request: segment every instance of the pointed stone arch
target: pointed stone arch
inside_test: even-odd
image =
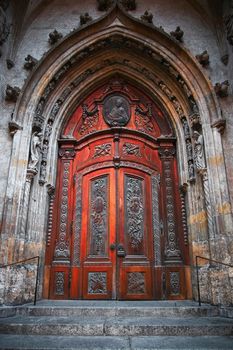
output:
[[[231,219],[230,208],[224,161],[222,154],[221,136],[212,125],[221,119],[220,109],[212,86],[201,67],[184,47],[162,30],[132,17],[117,4],[108,13],[98,20],[84,26],[70,34],[52,49],[47,54],[37,65],[28,79],[17,103],[13,120],[22,127],[14,136],[4,217],[3,237],[15,241],[13,254],[9,245],[5,260],[19,260],[31,246],[36,254],[44,257],[47,219],[48,201],[46,186],[43,184],[54,186],[56,176],[57,140],[61,135],[62,127],[77,105],[89,91],[114,74],[130,81],[146,91],[151,98],[158,103],[170,119],[176,134],[179,164],[180,185],[190,183],[188,192],[187,207],[191,246],[191,254],[195,255],[201,246],[206,255],[217,254],[213,240],[217,233],[222,231],[227,233]],[[191,138],[192,129],[203,134],[205,146],[206,167],[198,173],[196,182],[190,181],[184,121],[188,123]],[[45,137],[46,129],[49,136],[46,164],[46,174],[41,178],[41,162],[36,164],[36,168],[30,170],[30,152],[31,135],[41,133]],[[204,197],[204,201],[194,202],[200,196]],[[199,245],[198,241],[201,236],[206,237]]]

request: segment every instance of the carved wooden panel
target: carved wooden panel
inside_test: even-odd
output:
[[[91,294],[106,294],[107,292],[107,273],[103,272],[89,272],[88,275],[88,293]]]
[[[132,272],[127,274],[128,282],[128,294],[144,294],[146,290],[145,287],[145,273],[141,272]]]
[[[93,255],[104,255],[107,253],[106,248],[106,242],[108,242],[108,212],[109,208],[108,203],[108,177],[104,176],[91,181],[91,192],[90,215],[90,243],[91,241],[90,254]]]
[[[64,295],[65,289],[64,291],[65,285],[64,287],[65,279],[65,273],[60,271],[55,273],[55,295],[59,296]]]
[[[126,175],[125,178],[124,188],[125,192],[125,229],[126,229],[125,233],[127,236],[130,252],[136,250],[137,252],[142,251],[144,231],[144,201],[143,184],[143,180],[138,178],[133,177]]]

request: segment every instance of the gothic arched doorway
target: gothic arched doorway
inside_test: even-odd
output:
[[[59,144],[59,155],[52,234],[48,241],[46,256],[46,267],[51,273],[46,277],[49,281],[49,297],[59,299],[182,299],[187,298],[189,286],[189,266],[188,248],[183,232],[176,157],[176,139],[167,115],[147,96],[138,89],[118,79],[113,79],[93,92],[81,102],[72,116],[63,128],[63,132]]]

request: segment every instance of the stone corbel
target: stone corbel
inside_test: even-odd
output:
[[[218,120],[211,125],[212,128],[216,128],[218,132],[222,135],[224,133],[226,125],[226,119],[220,119]]]
[[[15,120],[11,120],[10,122],[9,120],[8,126],[9,132],[12,137],[13,137],[18,130],[22,130],[23,129],[21,125],[16,122]]]
[[[21,88],[14,86],[16,87],[12,87],[12,86],[8,84],[6,88],[6,92],[5,99],[6,101],[15,102],[16,102],[21,90],[19,89]]]

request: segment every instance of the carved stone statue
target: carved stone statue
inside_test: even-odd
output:
[[[186,143],[186,147],[188,159],[189,160],[193,158],[192,148],[192,144],[190,140],[191,139],[187,139]]]
[[[125,126],[128,122],[130,118],[130,107],[128,102],[124,97],[120,96],[110,96],[112,97],[106,99],[104,103],[103,110],[104,119],[108,125],[112,126]]]
[[[193,160],[189,160],[188,162],[188,166],[189,178],[191,181],[194,180],[195,176],[195,172],[194,165],[192,161]]]
[[[52,122],[53,121],[49,120],[46,126],[44,134],[44,138],[47,142],[48,141],[52,131]]]
[[[182,119],[182,123],[185,137],[190,137],[190,131],[188,123],[186,119],[186,118],[183,117]]]
[[[197,169],[204,169],[206,168],[204,150],[204,142],[203,135],[201,135],[198,131],[194,131],[193,135],[194,143],[194,156],[195,164]]]
[[[36,132],[35,131],[32,135],[31,141],[30,152],[30,157],[29,161],[28,168],[36,171],[38,170],[37,167],[40,157],[41,147],[42,137],[42,133]]]

